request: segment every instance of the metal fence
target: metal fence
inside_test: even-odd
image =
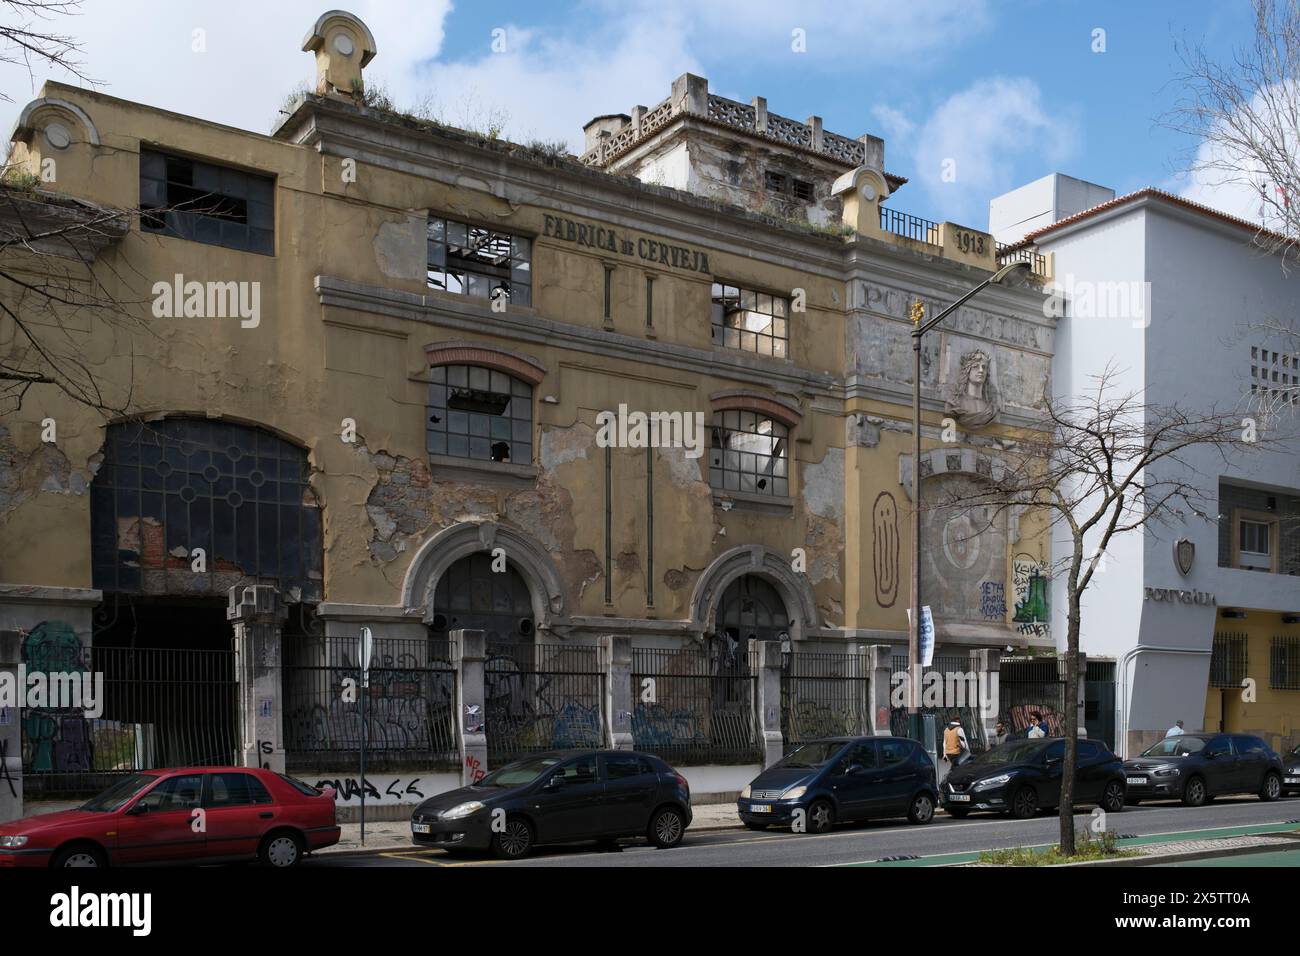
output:
[[[1209,680],[1210,687],[1221,688],[1239,688],[1247,673],[1248,659],[1247,636],[1244,632],[1236,633],[1217,632],[1213,638]]]
[[[755,713],[756,677],[750,654],[736,654],[732,660],[696,645],[679,648],[634,647],[632,651],[632,730],[635,748],[662,757],[672,763],[751,763],[761,760]]]
[[[408,769],[451,769],[459,766],[455,721],[455,677],[448,641],[429,638],[375,638],[371,662],[364,717],[368,772],[389,772]],[[358,765],[363,723],[359,697],[360,675],[356,637],[293,636],[284,642],[282,674],[286,767],[291,771],[337,771]]]
[[[996,249],[998,265],[1003,266],[1016,261],[1024,261],[1030,263],[1032,273],[1041,276],[1046,276],[1046,257],[1032,248],[1025,247],[1014,251],[1008,251],[1009,244],[997,243]]]
[[[90,795],[107,787],[117,775],[151,768],[234,763],[239,743],[234,651],[123,647],[83,648],[71,671],[102,680],[102,699],[80,709],[24,708],[21,712],[22,761],[26,796],[33,800],[49,795]],[[88,718],[87,709],[100,715]]]
[[[965,655],[935,655],[930,666],[923,669],[921,690],[922,698],[921,715],[933,716],[938,732],[951,720],[959,719],[973,752],[979,752],[988,748],[982,716],[986,702],[980,698],[985,691],[980,681],[981,675],[974,673],[971,658]],[[891,697],[890,718],[891,734],[902,737],[908,736],[909,709],[905,706],[892,706],[901,675],[910,674],[907,656],[894,655],[891,659]],[[938,684],[931,684],[926,674],[939,673]],[[940,703],[925,703],[936,696],[940,696]],[[935,688],[927,692],[927,686]]]
[[[939,245],[939,228],[937,223],[890,208],[879,206],[880,226],[883,231],[933,245]]]
[[[781,695],[781,730],[787,752],[808,741],[823,737],[872,734],[872,719],[869,709],[869,691],[872,666],[870,655],[836,652],[801,652],[782,654]]]
[[[1300,690],[1300,638],[1292,636],[1274,636],[1270,643],[1270,689]]]
[[[1001,705],[998,717],[1005,724],[1009,737],[1025,736],[1029,728],[1031,713],[1038,712],[1047,723],[1049,736],[1063,736],[1066,711],[1065,691],[1066,659],[1054,657],[1002,658],[999,684]]]
[[[605,675],[598,646],[526,643],[488,643],[484,677],[485,719],[489,766],[498,767],[525,754],[556,749],[598,747],[605,743],[603,711]]]

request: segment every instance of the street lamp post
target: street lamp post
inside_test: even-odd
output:
[[[911,331],[913,356],[912,418],[911,521],[911,609],[908,633],[908,734],[912,739],[923,740],[920,709],[922,666],[919,635],[922,602],[920,564],[921,554],[920,527],[921,493],[920,470],[921,440],[921,345],[923,335],[988,286],[1005,284],[1013,276],[1018,279],[1031,270],[1027,261],[1016,261],[1001,267],[987,279],[970,290],[931,319],[924,321],[924,306],[918,301],[913,304],[912,317],[915,328]]]

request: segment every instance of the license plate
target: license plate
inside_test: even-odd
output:
[[[750,812],[755,813],[769,813],[773,811],[771,805],[760,805],[756,804],[750,806]]]
[[[1127,777],[1127,784],[1130,785],[1144,786],[1147,782],[1147,778],[1143,777]]]
[[[427,834],[431,832],[431,827],[429,824],[417,823],[412,823],[412,833]]]
[[[957,794],[953,793],[948,795],[948,800],[954,802],[969,802],[971,798],[969,794]]]
[[[1300,777],[1286,777],[1285,782],[1290,785],[1291,784],[1300,784]]]

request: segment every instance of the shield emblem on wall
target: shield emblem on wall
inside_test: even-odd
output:
[[[1187,539],[1179,539],[1174,546],[1174,552],[1175,564],[1182,575],[1186,575],[1190,572],[1194,559],[1195,547],[1194,543]]]

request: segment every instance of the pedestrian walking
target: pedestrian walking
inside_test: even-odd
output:
[[[954,719],[949,722],[944,731],[944,759],[954,767],[960,766],[970,755],[969,743],[959,720]]]
[[[998,721],[995,728],[995,731],[990,740],[990,746],[998,746],[1006,742],[1008,738],[1008,734],[1005,725],[1002,721]]]
[[[1040,712],[1034,711],[1030,714],[1031,723],[1027,735],[1028,739],[1039,739],[1047,736],[1047,729]]]

